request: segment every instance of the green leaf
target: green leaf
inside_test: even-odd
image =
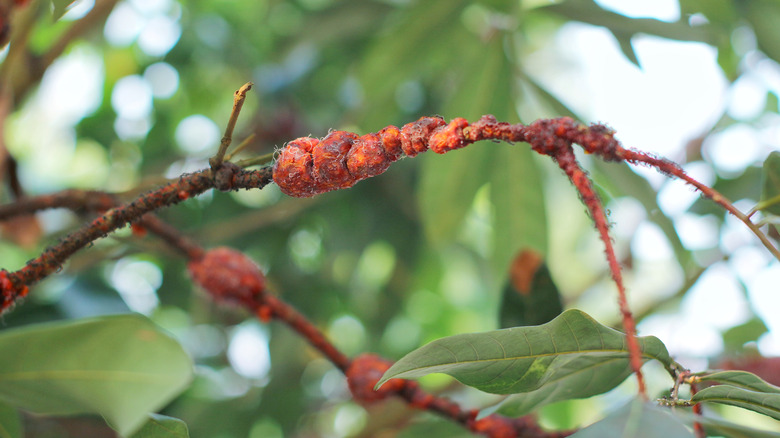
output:
[[[474,434],[455,422],[442,419],[441,417],[428,415],[421,416],[410,422],[399,430],[395,438],[410,438],[433,437],[462,438],[474,438]]]
[[[456,151],[440,156],[424,157],[422,161],[421,179],[418,188],[417,198],[422,222],[427,239],[435,245],[455,239],[458,230],[471,207],[477,192],[488,180],[488,173],[492,160],[493,152],[488,145],[476,144],[462,150]]]
[[[740,67],[742,58],[742,56],[735,51],[734,47],[729,39],[724,37],[720,44],[716,46],[717,52],[717,62],[729,82],[734,82],[742,72]],[[732,32],[728,29],[723,35],[727,35]]]
[[[476,193],[484,184],[491,183],[491,196],[494,209],[494,266],[497,272],[505,272],[510,258],[520,247],[532,245],[542,252],[546,252],[546,231],[541,232],[541,238],[530,233],[539,231],[539,226],[546,226],[541,192],[538,188],[541,183],[536,166],[527,147],[516,148],[506,144],[492,144],[481,142],[465,149],[440,156],[430,153],[420,158],[422,165],[418,196],[418,201],[426,237],[435,244],[453,240],[472,205]],[[494,114],[500,121],[511,121],[516,118],[513,108],[511,66],[505,53],[503,39],[495,37],[486,44],[475,39],[464,50],[481,59],[479,64],[459,62],[451,66],[458,78],[455,92],[444,107],[444,115],[450,117],[458,116],[474,121],[484,114]],[[520,221],[529,220],[530,229],[523,230]],[[515,235],[519,240],[508,239],[507,235]],[[467,52],[462,59],[471,59]]]
[[[563,312],[563,308],[559,292],[545,263],[536,252],[525,250],[516,256],[511,265],[509,279],[504,287],[503,300],[500,309],[500,321],[501,327],[509,327],[539,325],[550,321]]]
[[[75,0],[52,0],[52,10],[53,20],[56,21],[60,19],[67,11],[71,4],[75,3]]]
[[[763,414],[780,421],[780,393],[776,392],[769,393],[757,391],[729,385],[718,385],[702,389],[692,397],[691,401],[695,403],[710,402],[714,402],[739,407]]]
[[[371,103],[360,116],[362,124],[372,129],[386,125],[388,121],[389,108],[396,108],[395,94],[398,86],[405,81],[425,78],[429,73],[438,77],[447,66],[453,66],[456,71],[463,65],[469,65],[465,61],[472,58],[462,55],[459,49],[463,46],[464,38],[468,36],[459,19],[464,6],[464,0],[415,2],[408,7],[404,7],[392,16],[395,25],[386,25],[381,33],[364,52],[357,68],[357,76],[366,91],[366,101]],[[441,50],[442,47],[450,47],[454,50]]]
[[[730,27],[736,23],[739,18],[737,13],[734,8],[734,0],[681,0],[679,1],[681,15],[686,18],[693,14],[699,14],[704,15],[709,22],[722,24]]]
[[[568,116],[577,119],[581,118],[576,114],[558,98],[550,92],[527,73],[520,69],[518,74],[524,83],[531,88],[532,92],[539,98],[547,104],[552,111],[554,117]]]
[[[780,32],[778,32],[777,23],[780,22],[780,4],[773,0],[753,0],[745,2],[739,2],[738,4],[744,17],[748,22],[754,31],[758,46],[761,51],[774,60],[780,62]]]
[[[689,409],[681,408],[670,409],[652,404],[634,401],[604,419],[580,431],[572,436],[578,438],[593,438],[597,437],[616,438],[657,438],[692,437],[691,432],[685,433],[678,426],[682,424],[692,429],[695,422],[703,425],[709,436],[725,436],[731,438],[780,438],[780,433],[760,430],[733,423],[711,415],[697,415],[693,413]]]
[[[780,152],[773,150],[764,162],[762,172],[762,191],[760,199],[759,209],[771,214],[780,216]]]
[[[493,114],[501,121],[512,122],[517,119],[514,103],[513,66],[507,55],[506,39],[503,34],[496,34],[487,41],[483,41],[477,38],[470,39],[467,46],[459,48],[458,56],[450,67],[457,73],[454,91],[443,106],[444,115],[450,117],[464,117],[471,121],[475,121],[484,114]],[[479,63],[468,62],[471,59],[480,59]]]
[[[641,68],[640,61],[639,63],[638,57],[633,47],[631,40],[635,33],[619,33],[612,31],[613,35],[616,39],[622,52],[627,59],[637,67]]]
[[[670,409],[665,409],[653,404],[635,400],[610,415],[604,419],[572,435],[571,438],[694,438],[693,433],[687,429],[683,422],[672,414]]]
[[[733,423],[712,415],[713,414],[697,415],[688,410],[678,409],[674,409],[674,415],[679,418],[687,425],[691,427],[696,423],[702,424],[709,436],[725,436],[731,438],[776,438],[780,437],[780,433],[755,429],[742,425]]]
[[[491,192],[490,192],[494,215],[493,232],[493,267],[504,276],[513,256],[522,248],[531,248],[543,255],[547,253],[547,221],[544,200],[543,181],[532,150],[524,144],[515,146],[503,145],[493,150],[493,163],[490,173]]]
[[[21,420],[18,412],[15,408],[4,403],[0,403],[0,438],[23,438],[23,429]]]
[[[624,334],[600,324],[582,311],[572,309],[565,312],[549,323],[538,326],[513,328],[475,334],[463,334],[436,340],[408,354],[393,365],[384,375],[377,386],[392,378],[412,378],[434,373],[446,373],[465,384],[487,392],[505,394],[530,392],[548,386],[558,401],[568,398],[570,393],[593,395],[608,391],[616,385],[615,370],[629,368]],[[638,339],[645,359],[657,359],[668,367],[672,361],[663,343],[655,337],[643,337]]]
[[[186,423],[180,419],[157,414],[150,414],[147,422],[136,433],[132,435],[132,438],[189,438],[189,433]]]
[[[739,387],[745,389],[759,392],[780,394],[780,388],[768,383],[756,375],[749,372],[737,370],[731,370],[697,375],[698,379],[703,382],[715,382]]]
[[[755,317],[742,324],[731,328],[725,331],[722,336],[724,343],[724,348],[732,350],[740,350],[747,342],[757,341],[759,337],[769,330],[760,318]]]
[[[633,19],[601,8],[594,1],[576,0],[571,0],[537,9],[550,12],[569,20],[582,22],[605,27],[615,34],[648,34],[681,41],[695,41],[713,43],[717,37],[716,30],[710,25],[706,24],[694,27],[690,26],[686,17],[677,22],[670,23],[654,19],[641,18]]]
[[[525,393],[512,395],[503,401],[496,409],[502,414],[512,417],[519,417],[527,414],[543,406],[560,401],[585,398],[600,394],[615,388],[629,376],[632,372],[626,360],[621,357],[610,360],[593,359],[590,364],[585,360],[580,360],[578,364],[581,368],[575,372],[551,379],[540,388]],[[597,382],[596,386],[588,386],[593,382]]]
[[[777,95],[770,91],[767,91],[766,96],[766,100],[764,112],[776,112],[780,104],[780,100]]]
[[[121,435],[129,435],[144,423],[148,414],[163,407],[186,387],[192,376],[192,361],[178,343],[141,315],[116,315],[81,320],[38,325],[3,332],[0,336],[0,399],[19,408],[42,414],[67,415],[89,413],[102,415]]]

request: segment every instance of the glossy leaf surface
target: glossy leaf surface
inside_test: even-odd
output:
[[[768,156],[763,165],[762,178],[761,209],[769,213],[776,215],[780,215],[780,152],[774,151]]]
[[[746,343],[757,341],[759,337],[768,331],[768,329],[763,321],[759,317],[755,317],[740,325],[732,327],[724,332],[722,336],[725,348],[730,350],[737,351],[743,348]]]
[[[709,415],[695,415],[689,409],[679,408],[674,410],[656,405],[652,403],[643,403],[639,401],[633,401],[600,421],[576,433],[571,437],[582,438],[593,438],[597,437],[616,438],[664,438],[691,437],[695,436],[690,432],[695,422],[703,425],[709,436],[726,436],[732,438],[773,438],[780,437],[779,433],[760,430],[737,424]]]
[[[615,377],[616,370],[628,369],[628,355],[623,334],[600,324],[582,311],[573,309],[565,312],[549,323],[538,326],[513,328],[482,333],[457,335],[434,341],[408,354],[391,367],[380,380],[379,385],[391,378],[412,378],[434,373],[447,373],[465,384],[487,392],[502,394],[530,392],[549,385],[555,394],[554,399],[561,399],[599,394],[612,388],[620,382]],[[641,337],[639,341],[645,359],[655,359],[668,365],[671,359],[664,345],[656,337]]]
[[[715,402],[740,407],[769,416],[780,421],[780,388],[770,384],[764,381],[754,374],[743,371],[725,371],[707,375],[701,377],[701,381],[708,381],[722,384],[702,389],[692,397],[692,402]]]
[[[693,427],[693,423],[699,423],[704,427],[709,436],[725,436],[731,438],[776,438],[780,437],[780,433],[756,429],[746,426],[740,424],[736,424],[718,417],[716,417],[709,413],[702,415],[697,415],[689,410],[677,409],[674,412],[675,416],[680,419],[688,426]]]
[[[768,56],[776,61],[780,61],[780,42],[777,38],[777,29],[776,24],[780,18],[780,4],[774,1],[768,0],[755,0],[744,3],[742,11],[755,33],[758,48]]]
[[[52,14],[55,21],[60,19],[68,10],[75,1],[76,0],[52,0]]]
[[[528,250],[523,250],[513,259],[510,269],[509,279],[504,287],[499,319],[502,327],[512,327],[538,325],[548,322],[558,316],[563,310],[560,294],[544,261],[538,253]]]
[[[504,143],[479,142],[463,150],[443,155],[428,154],[420,158],[423,170],[418,193],[418,202],[425,233],[434,244],[455,240],[467,215],[472,208],[475,195],[481,187],[489,183],[492,212],[492,244],[491,259],[494,273],[500,278],[504,275],[513,255],[522,247],[531,247],[542,253],[547,251],[547,235],[545,210],[541,176],[534,158],[535,153],[525,144],[511,145]],[[463,50],[479,54],[483,61],[480,65],[461,64],[454,58],[451,64],[458,74],[460,86],[444,107],[443,113],[447,118],[459,115],[473,122],[484,114],[493,114],[501,121],[516,122],[516,112],[512,103],[513,78],[512,65],[506,54],[506,45],[502,38],[495,37],[485,44],[473,39]]]
[[[720,385],[701,390],[692,399],[693,402],[715,402],[743,408],[769,416],[780,421],[780,394],[770,394],[752,391],[727,385]]]
[[[693,433],[686,428],[682,421],[674,416],[669,409],[662,408],[654,404],[637,401],[633,401],[602,420],[576,433],[571,437],[582,438],[694,438]]]
[[[498,410],[502,414],[513,417],[525,415],[545,405],[560,401],[574,399],[585,398],[600,394],[615,388],[631,374],[631,370],[625,358],[617,358],[612,360],[603,360],[597,359],[588,364],[584,358],[579,361],[583,368],[569,373],[563,373],[551,379],[539,388],[531,391],[513,395],[502,403]]]
[[[189,434],[187,426],[183,421],[177,418],[156,414],[150,414],[147,422],[131,438],[188,438]]]
[[[759,392],[780,394],[780,387],[770,384],[754,374],[749,372],[737,370],[731,370],[727,371],[723,371],[707,374],[700,376],[700,380],[704,382],[715,382],[735,386],[742,388]]]
[[[38,413],[56,415],[101,414],[120,434],[128,435],[143,424],[148,414],[161,408],[186,387],[192,376],[191,360],[178,343],[141,315],[119,315],[65,322],[60,322],[7,331],[0,335],[0,350],[4,352],[0,359],[0,399],[16,407]]]

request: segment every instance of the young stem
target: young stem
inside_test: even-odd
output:
[[[249,82],[239,88],[234,94],[234,104],[217,154],[209,160],[211,167],[216,170],[222,163],[228,148],[232,141],[232,135],[239,115],[244,103],[248,91],[252,89],[253,83]]]
[[[86,190],[68,189],[56,193],[31,197],[23,198],[9,204],[0,205],[0,222],[19,215],[30,214],[43,210],[55,208],[66,208],[72,211],[77,212],[81,210],[96,211],[105,211],[118,205],[120,201],[113,195],[105,192]]]
[[[271,180],[270,170],[264,169],[253,171],[241,170],[233,166],[222,166],[216,174],[209,168],[195,173],[184,175],[177,180],[141,196],[130,203],[112,208],[102,216],[68,235],[57,244],[48,248],[38,257],[30,261],[20,270],[7,274],[7,278],[18,290],[23,285],[31,285],[59,270],[64,262],[74,253],[96,240],[107,235],[131,222],[139,220],[146,214],[164,207],[176,204],[214,187],[224,191],[265,187]],[[4,297],[11,302],[6,302],[3,308],[8,308],[19,296]]]
[[[243,140],[233,151],[225,155],[224,160],[229,161],[237,154],[250,145],[254,140],[256,136],[256,133],[251,133],[248,137]]]
[[[128,223],[138,219],[145,214],[169,205],[175,204],[183,200],[179,193],[184,192],[191,196],[199,194],[212,187],[213,183],[210,174],[210,169],[184,176],[178,180],[142,196],[130,203],[110,209],[102,216],[68,235],[59,243],[46,249],[40,256],[30,261],[20,270],[9,274],[9,278],[13,283],[30,285],[42,279],[60,269],[63,263],[74,253],[97,239],[105,236]]]
[[[141,224],[147,229],[162,239],[163,241],[189,259],[197,259],[202,257],[204,253],[204,249],[193,240],[185,236],[175,227],[163,221],[154,214],[150,213],[145,215],[141,218]]]
[[[254,311],[260,319],[265,319],[269,316],[280,320],[309,342],[315,348],[319,351],[340,370],[346,374],[351,362],[349,358],[336,348],[316,326],[294,308],[277,297],[266,292],[257,298],[257,302],[252,304]],[[420,389],[418,384],[414,383],[405,386],[395,394],[407,402],[410,406],[436,413],[455,422],[471,430],[478,411],[472,410],[464,410],[456,403],[445,398],[434,396]],[[557,432],[544,432],[532,417],[524,417],[516,419],[508,419],[519,434],[518,436],[540,438],[560,438],[570,435],[569,431]],[[496,436],[488,432],[488,436]]]
[[[780,250],[774,246],[767,236],[760,230],[759,226],[751,221],[748,215],[744,214],[733,205],[727,198],[717,191],[699,182],[685,173],[683,169],[676,164],[670,161],[653,157],[638,151],[627,149],[621,151],[621,158],[628,162],[637,163],[645,163],[650,165],[665,174],[674,176],[693,186],[697,189],[705,196],[721,206],[742,222],[753,232],[776,259],[780,260]]]
[[[239,167],[244,168],[253,166],[258,165],[262,165],[267,164],[273,161],[275,153],[269,153],[263,155],[238,161],[236,163]]]
[[[270,311],[271,316],[278,318],[311,344],[315,348],[319,351],[340,370],[344,373],[349,366],[350,362],[349,358],[341,352],[326,338],[324,334],[305,317],[294,308],[273,295],[266,292],[261,298],[261,303],[256,310],[259,312]]]
[[[758,203],[745,215],[750,219],[755,213],[759,211],[775,205],[780,203],[780,195],[778,195],[766,200]]]

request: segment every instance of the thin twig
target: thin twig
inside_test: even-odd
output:
[[[494,414],[480,420],[476,420],[478,412],[474,410],[465,410],[451,400],[433,395],[422,390],[417,382],[404,381],[403,386],[393,393],[402,399],[411,407],[435,413],[451,420],[476,433],[496,438],[510,436],[505,433],[514,432],[514,436],[532,438],[564,438],[574,431],[547,432],[542,430],[532,416],[513,419]],[[244,303],[262,320],[278,319],[288,326],[322,354],[349,378],[350,366],[353,362],[328,340],[326,336],[303,315],[294,308],[275,295],[266,292],[257,296],[255,303]],[[376,376],[369,384],[373,387],[380,376]],[[367,375],[360,377],[371,379]]]
[[[269,168],[253,171],[242,170],[233,165],[229,166],[223,165],[215,174],[210,168],[191,174],[184,175],[178,180],[143,195],[131,202],[108,210],[105,214],[68,235],[57,244],[46,249],[40,256],[30,261],[22,269],[10,273],[0,270],[12,287],[2,291],[0,309],[5,311],[19,298],[24,288],[37,282],[60,269],[63,264],[72,254],[98,239],[132,222],[139,220],[148,213],[178,203],[212,188],[217,188],[224,191],[264,187],[272,180]]]
[[[96,0],[95,4],[90,12],[80,19],[74,22],[68,30],[51,46],[47,52],[40,56],[36,56],[28,52],[26,45],[16,45],[19,49],[24,51],[24,56],[16,58],[13,63],[9,63],[10,55],[2,65],[14,64],[16,69],[21,68],[17,64],[26,63],[23,73],[13,78],[13,90],[15,102],[20,102],[34,85],[39,82],[50,65],[61,56],[72,42],[82,37],[90,31],[101,27],[119,0]],[[16,44],[12,42],[12,47]]]
[[[154,214],[150,213],[143,216],[140,221],[141,225],[159,237],[171,247],[175,249],[189,259],[196,259],[202,256],[204,251],[202,247],[193,240],[183,234],[176,228],[162,220]]]
[[[251,133],[248,137],[243,140],[233,151],[225,155],[224,160],[229,161],[237,154],[247,147],[253,142],[256,137],[256,133]]]
[[[39,211],[55,208],[66,208],[77,213],[85,210],[92,212],[104,212],[121,204],[116,195],[100,191],[69,189],[56,193],[21,199],[11,204],[0,205],[0,222],[19,216],[33,214]],[[201,250],[190,240],[182,235],[179,230],[164,222],[151,212],[141,218],[138,223],[161,238],[172,247],[190,258],[198,256]]]
[[[287,200],[274,204],[272,208],[254,209],[247,212],[221,221],[198,230],[199,241],[206,243],[211,242],[222,242],[229,241],[235,238],[272,225],[285,222],[296,216],[301,212],[318,204],[319,200],[315,198],[311,200]]]
[[[226,152],[232,141],[232,135],[239,115],[245,100],[247,92],[252,89],[253,83],[249,82],[239,88],[234,94],[234,102],[230,117],[226,126],[225,132],[220,144],[218,152],[209,161],[211,168],[215,170],[220,167],[224,160]]]
[[[346,372],[350,362],[349,358],[335,347],[319,329],[315,326],[304,316],[294,308],[272,294],[266,293],[262,295],[260,304],[255,310],[257,314],[262,320],[267,320],[269,316],[276,318],[282,321],[307,341],[315,348],[319,351],[342,372]]]
[[[710,199],[725,209],[742,222],[753,232],[776,259],[780,260],[780,250],[774,246],[767,236],[761,231],[759,226],[753,223],[748,216],[739,210],[723,195],[714,189],[699,182],[685,173],[683,169],[677,164],[665,159],[660,159],[635,150],[627,149],[622,149],[616,156],[628,162],[635,164],[640,163],[644,163],[656,168],[659,171],[667,175],[671,175],[683,180],[697,189],[706,197]]]
[[[96,0],[92,9],[82,18],[73,22],[66,32],[41,56],[38,67],[41,71],[45,71],[54,61],[62,55],[67,47],[73,42],[92,30],[107,19],[113,9],[119,0]]]
[[[14,16],[14,22],[11,31],[10,42],[8,48],[8,52],[0,67],[0,83],[2,86],[2,92],[11,96],[15,101],[15,103],[19,101],[19,93],[15,86],[19,82],[29,81],[28,76],[30,75],[29,68],[31,61],[28,55],[28,45],[31,33],[39,10],[42,9],[42,5],[34,3],[26,7],[16,9]]]
[[[236,162],[239,167],[245,168],[258,165],[264,165],[269,163],[274,160],[275,153],[270,153],[262,155],[256,157],[250,158]]]
[[[68,189],[56,193],[20,199],[10,204],[0,205],[0,221],[7,220],[15,216],[34,213],[43,210],[55,208],[66,208],[77,213],[81,210],[86,210],[96,212],[103,212],[118,205],[119,201],[115,195],[100,191]]]

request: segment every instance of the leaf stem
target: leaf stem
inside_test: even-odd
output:
[[[761,202],[757,203],[746,215],[748,218],[752,217],[755,213],[759,211],[780,203],[780,195],[779,195]]]
[[[242,168],[245,168],[257,165],[262,165],[267,164],[273,161],[275,153],[270,153],[262,155],[256,157],[250,158],[236,162],[237,165]]]
[[[248,137],[243,140],[232,152],[225,155],[224,160],[229,161],[237,154],[251,144],[254,139],[255,139],[256,135],[255,133],[251,133]]]

